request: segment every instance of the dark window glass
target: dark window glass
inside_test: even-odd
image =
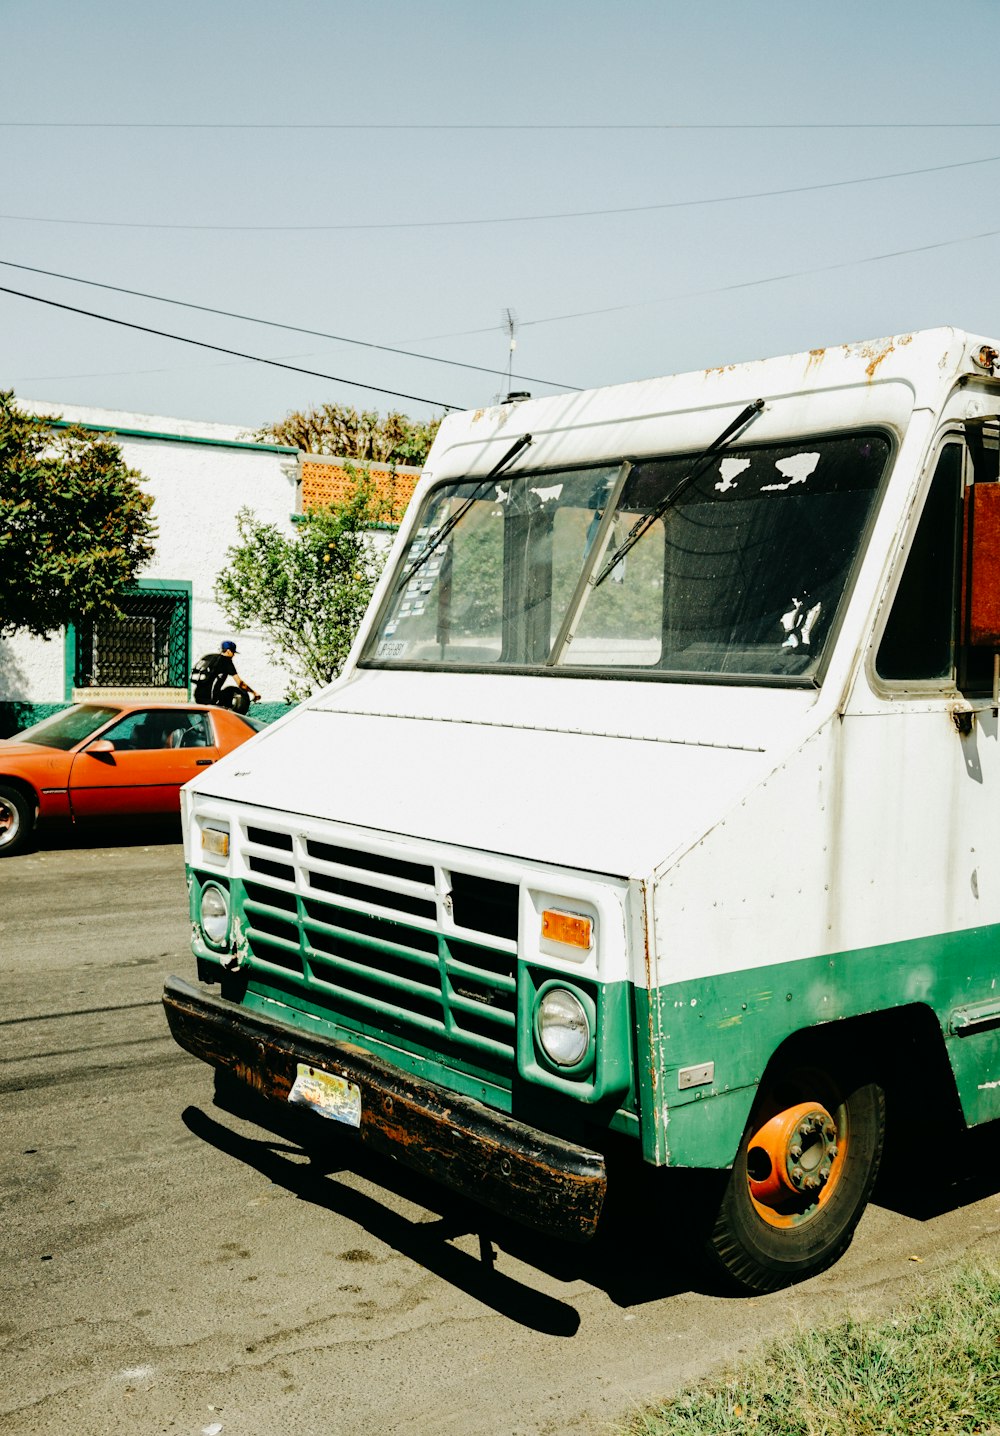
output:
[[[95,732],[120,710],[114,707],[91,705],[79,705],[60,712],[14,735],[14,740],[18,742],[28,742],[67,751]]]
[[[882,677],[893,681],[949,679],[954,669],[957,602],[962,466],[962,446],[957,443],[947,445],[940,455],[876,658],[876,669]]]
[[[172,712],[168,708],[132,712],[100,736],[114,743],[116,750],[131,751],[192,746],[208,746],[204,715]]]
[[[214,738],[209,726],[207,714],[181,711],[165,720],[167,731],[167,746],[174,748],[208,747],[213,744]]]
[[[187,590],[148,590],[118,598],[119,616],[84,622],[77,627],[77,654],[74,678],[76,688],[186,688],[188,681],[188,646],[189,600]]]
[[[733,446],[709,457],[685,455],[635,461],[609,523],[602,522],[620,470],[618,464],[441,484],[428,495],[365,655],[368,662],[493,668],[512,667],[663,675],[720,674],[812,680],[834,630],[890,455],[889,439],[874,431],[755,446]],[[593,546],[603,532],[602,553]]]

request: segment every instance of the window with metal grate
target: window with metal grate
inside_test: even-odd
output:
[[[188,676],[190,595],[186,588],[158,588],[125,595],[118,600],[121,617],[80,622],[76,629],[76,656],[74,682],[75,688],[178,688],[187,686]]]

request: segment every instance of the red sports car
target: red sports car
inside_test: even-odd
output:
[[[263,725],[231,711],[199,704],[139,705],[111,703],[74,705],[0,743],[0,857],[11,855],[26,846],[37,823],[48,820],[169,815],[179,812],[179,787],[207,766],[251,737]]]

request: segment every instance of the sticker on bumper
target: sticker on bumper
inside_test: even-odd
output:
[[[360,1127],[361,1115],[361,1093],[357,1085],[338,1076],[299,1062],[295,1081],[289,1093],[289,1102],[311,1108],[319,1115],[355,1128]]]

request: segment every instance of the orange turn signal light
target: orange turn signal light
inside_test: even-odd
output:
[[[203,851],[225,858],[229,856],[229,833],[218,829],[204,828],[201,835]]]
[[[547,909],[542,912],[542,936],[548,940],[583,949],[589,949],[592,945],[592,922],[591,918],[555,910]]]

